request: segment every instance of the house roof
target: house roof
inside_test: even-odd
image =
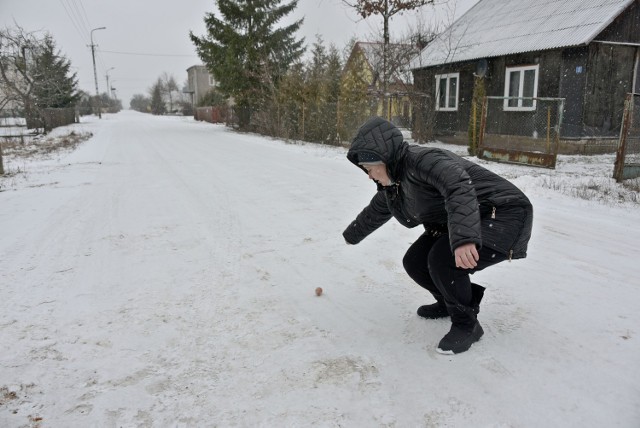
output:
[[[584,45],[590,43],[635,0],[481,0],[410,61],[409,68],[414,69],[457,62],[528,52]]]

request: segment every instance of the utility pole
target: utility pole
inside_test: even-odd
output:
[[[107,93],[108,97],[111,98],[111,94],[109,82],[109,71],[113,70],[116,67],[111,67],[106,71],[106,75]]]
[[[101,106],[99,93],[96,67],[95,58],[95,45],[93,41],[93,31],[99,30],[106,29],[106,27],[98,27],[100,28],[95,28],[91,30],[90,34],[91,42],[92,59],[93,61],[94,77],[96,93],[96,99],[98,112],[98,116],[101,120]]]

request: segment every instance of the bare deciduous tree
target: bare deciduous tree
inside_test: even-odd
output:
[[[46,109],[73,107],[78,100],[77,83],[76,74],[70,71],[71,63],[57,50],[55,41],[51,35],[47,33],[42,34],[25,32],[20,26],[0,30],[0,108],[10,103],[13,108],[22,110],[27,121],[27,126],[34,128],[47,128],[47,122],[43,113]]]
[[[166,93],[169,99],[169,112],[173,112],[173,92],[178,91],[178,86],[174,76],[164,72],[161,78],[163,84],[162,87]]]
[[[158,78],[156,82],[152,86],[149,90],[151,101],[151,113],[155,115],[162,115],[166,113],[166,107],[165,102],[163,98],[163,93],[165,92],[164,83],[162,78]]]
[[[27,111],[30,109],[30,97],[35,87],[35,83],[33,78],[29,71],[29,64],[32,64],[31,59],[33,55],[33,50],[39,46],[40,40],[32,33],[27,32],[17,25],[15,28],[6,28],[0,31],[0,109],[10,103],[14,103],[22,107]]]
[[[429,4],[433,4],[435,0],[343,0],[343,4],[354,9],[358,15],[365,19],[373,15],[380,15],[383,19],[383,62],[382,83],[383,91],[386,95],[388,89],[389,71],[388,62],[389,64],[389,53],[390,35],[389,22],[392,17],[399,13],[416,9]],[[386,96],[383,103],[383,110],[388,112]]]

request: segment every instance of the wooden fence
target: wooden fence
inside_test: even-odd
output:
[[[39,111],[38,114],[27,115],[26,121],[28,129],[43,129],[46,133],[57,127],[67,125],[78,122],[77,116],[75,108],[44,108]]]
[[[195,120],[202,121],[206,121],[212,123],[225,123],[227,118],[227,109],[223,107],[199,107],[195,109],[194,116]]]

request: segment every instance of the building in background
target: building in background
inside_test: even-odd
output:
[[[371,42],[356,42],[348,59],[343,69],[341,85],[344,93],[366,90],[367,103],[369,108],[365,116],[378,115],[386,118],[401,128],[410,126],[412,114],[410,96],[413,91],[412,75],[405,67],[409,60],[418,53],[417,47],[406,44],[389,44],[387,56],[387,85],[386,94],[383,87],[384,62],[383,57],[383,44]]]
[[[193,107],[195,108],[208,92],[215,87],[215,80],[204,65],[195,65],[187,68],[188,78],[188,83],[187,92],[191,94]]]
[[[615,141],[619,135],[626,94],[640,91],[640,0],[610,0],[606,1],[576,0],[551,1],[541,0],[481,0],[411,61],[409,67],[413,72],[416,89],[433,100],[428,109],[418,112],[416,121],[433,123],[437,139],[449,142],[467,141],[475,86],[482,85],[487,96],[512,97],[499,102],[500,114],[507,117],[499,134],[538,137],[527,122],[536,110],[537,98],[551,97],[565,99],[560,138],[564,140],[609,139],[608,151],[615,148]],[[541,122],[546,117],[543,110]]]

